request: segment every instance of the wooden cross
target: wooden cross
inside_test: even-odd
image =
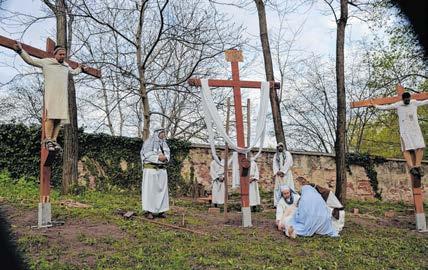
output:
[[[421,177],[416,177],[412,174],[410,174],[410,180],[412,184],[413,197],[416,217],[416,226],[419,231],[426,231],[426,224],[425,215],[423,207],[423,194],[421,184]],[[351,103],[351,108],[367,107],[374,104],[379,105],[384,105],[394,103],[402,100],[402,94],[405,92],[404,87],[398,84],[396,88],[397,95],[392,97],[388,97],[373,99],[364,100]],[[421,92],[423,93],[412,94],[410,99],[423,100],[428,99],[428,92]]]
[[[49,203],[50,199],[50,190],[51,170],[51,166],[54,160],[56,153],[48,150],[44,144],[41,144],[40,165],[40,203],[44,204]],[[46,44],[46,51],[44,51],[26,44],[21,44],[24,50],[30,55],[39,58],[52,58],[54,50],[56,44],[52,39],[48,38]],[[2,46],[10,49],[14,49],[14,45],[18,42],[16,41],[0,35],[0,46]],[[42,124],[41,141],[43,142],[46,138],[45,132],[46,112],[44,108],[44,104],[43,102],[42,119]],[[88,67],[83,72],[87,74],[91,75],[97,78],[101,78],[101,71],[94,68]],[[72,69],[79,67],[79,63],[71,60],[66,60],[66,61]],[[39,227],[41,226],[40,221],[40,211],[39,214]],[[48,211],[50,211],[50,207]],[[50,213],[48,214],[50,217]]]
[[[238,63],[243,61],[243,56],[241,51],[239,51],[234,49],[225,51],[226,61],[231,62],[232,80],[208,80],[208,85],[212,87],[232,87],[233,89],[235,115],[237,139],[237,146],[243,148],[245,147],[244,129],[242,107],[241,88],[252,88],[261,89],[261,82],[257,81],[241,81],[239,77],[239,67]],[[244,154],[239,154],[240,174],[241,207],[249,209],[249,179],[248,174],[244,176],[242,172],[244,168],[249,170],[249,161],[246,159]],[[188,80],[189,85],[194,86],[201,86],[201,82],[200,79],[192,78]],[[274,87],[276,89],[280,89],[280,83],[270,82],[270,87]],[[251,226],[251,213],[250,215],[249,224],[243,224],[244,227]]]

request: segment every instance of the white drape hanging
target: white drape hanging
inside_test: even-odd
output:
[[[261,90],[261,97],[259,106],[259,110],[257,118],[256,129],[256,134],[253,140],[248,148],[244,148],[238,147],[234,141],[230,138],[225,129],[221,118],[214,103],[208,83],[208,79],[201,79],[201,84],[202,88],[201,92],[202,102],[202,106],[204,113],[204,117],[207,127],[209,136],[210,144],[214,142],[214,133],[212,124],[214,124],[217,131],[224,140],[228,143],[229,147],[240,153],[247,154],[260,140],[260,148],[262,148],[264,140],[266,121],[268,111],[269,99],[269,82],[262,82],[260,92]]]

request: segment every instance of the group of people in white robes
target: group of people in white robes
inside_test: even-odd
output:
[[[226,160],[222,157],[220,165],[216,160],[212,160],[210,167],[210,175],[212,183],[212,202],[215,208],[216,207],[221,204],[224,204],[225,198],[225,184],[224,180],[225,168],[225,164]],[[260,204],[260,198],[258,180],[259,182],[259,172],[257,164],[253,158],[250,162],[249,179],[249,203],[252,211],[256,211],[256,207]],[[232,160],[229,161],[229,165]]]

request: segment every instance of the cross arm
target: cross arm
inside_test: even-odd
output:
[[[378,105],[382,105],[394,103],[399,101],[402,99],[401,96],[396,96],[392,97],[388,97],[373,99],[363,100],[361,101],[351,102],[351,108],[365,107],[369,107],[372,103]],[[411,99],[420,100],[427,100],[428,98],[428,92],[424,92],[420,93],[411,95]]]
[[[208,85],[212,87],[230,87],[251,88],[256,88],[260,89],[261,87],[261,82],[255,81],[243,81],[223,80],[208,80]],[[194,86],[201,86],[201,80],[199,79],[192,78],[188,80],[189,85]],[[274,82],[270,82],[271,87],[273,85],[275,89],[279,89],[280,87],[280,83]]]
[[[401,97],[396,96],[394,97],[390,97],[371,99],[363,100],[361,101],[351,102],[351,108],[368,107],[369,107],[373,104],[378,105],[382,105],[394,103],[399,101],[400,99],[401,101]]]
[[[25,51],[32,56],[36,57],[37,58],[49,58],[54,56],[50,53],[42,50],[23,43],[21,43],[22,46]],[[15,45],[17,41],[14,40],[0,35],[0,46],[2,46],[13,50]],[[87,67],[83,72],[89,75],[99,78],[101,77],[101,71],[97,69],[91,67]],[[66,60],[66,61],[70,66],[72,69],[77,68],[79,64],[77,62],[70,60]]]

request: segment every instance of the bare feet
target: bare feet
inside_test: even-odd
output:
[[[148,219],[154,219],[154,218],[153,214],[149,212],[146,216]]]
[[[296,232],[295,232],[293,227],[292,226],[288,226],[287,231],[287,236],[289,236],[291,238],[295,239],[297,235],[296,236]]]

